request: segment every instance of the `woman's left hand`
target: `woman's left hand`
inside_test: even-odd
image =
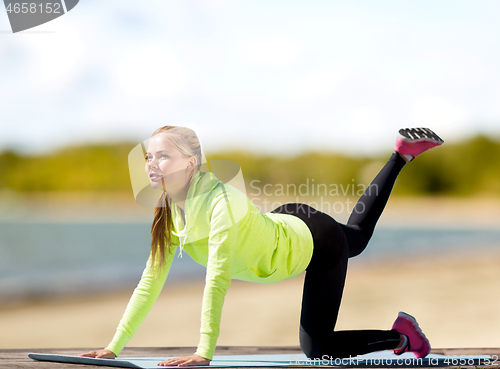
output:
[[[190,356],[183,356],[175,358],[168,359],[158,364],[158,366],[207,366],[209,365],[211,360],[207,359],[195,354],[194,354]]]

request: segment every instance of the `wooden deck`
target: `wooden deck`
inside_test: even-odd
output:
[[[69,355],[75,355],[92,350],[87,348],[75,348],[73,349],[14,349],[0,350],[0,369],[20,368],[41,369],[75,369],[79,368],[92,369],[102,369],[102,366],[81,365],[57,363],[43,362],[34,361],[27,356],[29,352]],[[215,355],[237,355],[260,354],[289,354],[301,353],[300,347],[287,347],[283,346],[273,347],[237,346],[222,346],[217,348]],[[125,357],[164,357],[182,355],[188,355],[196,351],[196,347],[181,347],[155,348],[142,347],[138,348],[125,348],[122,352],[120,356]],[[431,353],[447,355],[495,355],[499,358],[496,362],[496,365],[484,366],[486,368],[500,368],[500,348],[465,348],[463,349],[433,349]],[[313,365],[303,366],[309,368]],[[297,365],[293,368],[299,368]]]

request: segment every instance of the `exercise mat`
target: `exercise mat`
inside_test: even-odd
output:
[[[486,355],[460,355],[448,356],[436,354],[431,354],[424,358],[416,358],[414,354],[408,353],[398,356],[394,355],[392,351],[382,351],[373,353],[346,358],[331,358],[325,355],[320,359],[309,359],[303,354],[235,355],[226,355],[214,356],[209,367],[264,367],[307,366],[375,367],[426,367],[467,366],[500,365],[500,361],[497,357]],[[67,363],[96,365],[125,368],[134,368],[145,369],[158,368],[158,363],[170,357],[126,357],[114,359],[100,359],[74,356],[30,353],[28,356],[34,360]]]

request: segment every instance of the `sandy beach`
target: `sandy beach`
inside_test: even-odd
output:
[[[500,254],[477,257],[466,255],[443,259],[394,261],[375,265],[353,262],[350,268],[337,327],[339,329],[389,329],[399,310],[403,310],[415,316],[434,347],[500,347],[500,297],[498,293],[500,280]],[[35,304],[0,309],[0,348],[29,348],[104,347],[112,337],[130,296],[128,292],[79,299],[46,301]],[[302,283],[302,276],[272,285],[265,285],[234,281],[225,299],[219,345],[297,345]],[[197,345],[203,282],[174,286],[166,285],[159,299],[139,330],[130,342],[128,346],[192,346]]]

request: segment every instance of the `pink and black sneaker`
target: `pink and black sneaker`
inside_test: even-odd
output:
[[[436,146],[443,144],[443,140],[431,130],[427,128],[406,128],[404,129],[400,129],[396,140],[395,149],[396,152],[406,157],[410,161],[422,153]]]
[[[392,329],[397,331],[401,334],[405,335],[408,339],[405,347],[398,350],[395,349],[394,352],[396,355],[400,355],[404,352],[413,352],[417,358],[424,358],[430,353],[431,349],[430,343],[421,330],[415,318],[410,315],[403,312],[399,312],[398,317],[393,324]]]

